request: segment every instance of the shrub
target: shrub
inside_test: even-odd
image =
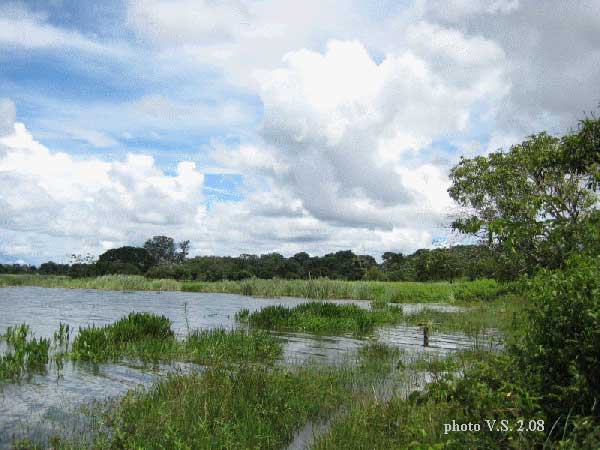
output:
[[[544,399],[544,405],[550,417],[564,419],[569,412],[575,415],[600,417],[600,337],[600,257],[592,258],[575,257],[569,260],[564,271],[542,271],[530,283],[530,296],[533,303],[529,313],[529,324],[522,342],[518,351],[524,368],[533,368],[533,375],[539,377],[540,393]]]

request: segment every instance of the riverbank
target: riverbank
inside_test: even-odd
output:
[[[141,276],[115,275],[87,278],[72,278],[61,276],[27,275],[0,275],[0,287],[19,286],[33,286],[51,288],[145,291],[174,291],[235,294],[268,298],[281,297],[293,297],[313,299],[336,299],[369,300],[379,302],[404,303],[466,303],[493,300],[515,289],[515,285],[499,283],[493,280],[458,281],[453,283],[445,282],[393,282],[371,281],[349,281],[324,279],[304,280],[288,280],[278,279],[264,280],[255,278],[238,281],[203,282],[191,281],[179,281],[171,279],[151,279]]]

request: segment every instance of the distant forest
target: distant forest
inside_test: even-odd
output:
[[[150,278],[167,278],[205,281],[238,280],[254,277],[265,279],[277,278],[292,279],[328,278],[346,280],[415,281],[431,281],[486,278],[509,279],[514,276],[506,265],[485,246],[475,245],[459,245],[447,248],[421,249],[409,255],[392,252],[383,253],[381,264],[371,255],[358,255],[349,250],[318,256],[311,256],[304,251],[287,258],[277,252],[260,255],[244,254],[237,257],[221,256],[198,256],[188,259],[189,241],[177,243],[170,237],[156,236],[146,241],[143,247],[127,246],[109,250],[99,256],[97,260],[89,256],[72,255],[72,264],[60,264],[50,261],[42,264],[38,267],[29,265],[7,264],[0,265],[0,273],[20,273],[88,277],[112,274],[144,275]]]

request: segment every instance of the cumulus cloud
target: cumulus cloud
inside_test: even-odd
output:
[[[227,152],[220,148],[214,155],[225,164],[237,164],[240,170],[252,168],[272,179],[271,192],[278,190],[300,201],[307,214],[320,220],[341,226],[390,230],[395,228],[418,229],[438,226],[450,204],[446,191],[448,183],[445,171],[427,161],[419,161],[418,152],[450,133],[467,131],[470,113],[476,103],[482,106],[506,94],[510,86],[504,78],[504,55],[501,49],[483,38],[466,38],[461,33],[423,24],[408,31],[418,44],[404,48],[377,63],[359,42],[330,41],[324,53],[305,50],[287,53],[281,68],[261,73],[261,98],[265,107],[262,151],[244,146]],[[443,59],[446,72],[465,70],[472,76],[471,84],[442,74],[430,60]],[[417,154],[416,162],[410,162],[408,157]]]
[[[544,129],[556,132],[563,132],[574,125],[584,112],[595,110],[600,100],[600,42],[597,35],[600,25],[600,1],[567,2],[556,0],[546,1],[542,9],[537,1],[529,0],[514,1],[504,0],[465,2],[461,0],[453,0],[425,8],[424,17],[433,22],[459,30],[468,35],[479,35],[494,42],[504,50],[508,64],[508,75],[512,81],[513,88],[506,100],[497,104],[498,116],[497,126],[503,133],[523,136]]]
[[[124,84],[144,86],[134,94],[98,101],[29,101],[47,117],[36,117],[35,127],[90,143],[97,148],[125,146],[127,140],[164,132],[171,137],[201,135],[212,143],[212,154],[197,157],[221,171],[243,175],[242,201],[203,205],[201,172],[189,163],[180,164],[175,175],[167,175],[149,155],[134,154],[116,161],[75,157],[48,149],[34,140],[21,124],[15,127],[14,103],[0,100],[0,222],[6,241],[0,244],[0,254],[12,253],[24,258],[32,248],[49,254],[76,238],[82,249],[104,249],[118,243],[134,243],[157,232],[194,240],[196,252],[225,254],[270,251],[321,253],[346,248],[375,254],[387,250],[409,251],[433,244],[452,206],[447,193],[447,171],[461,153],[470,156],[509,146],[528,134],[545,128],[560,133],[599,103],[600,59],[600,0],[573,3],[551,0],[541,9],[534,0],[472,0],[385,2],[350,0],[263,1],[259,0],[126,0],[121,35],[137,52],[129,60]],[[0,7],[0,48],[53,49],[68,57],[65,48],[105,55],[115,50],[76,28],[58,28],[45,17],[13,4]]]
[[[16,123],[12,134],[0,138],[0,227],[14,232],[31,233],[56,238],[66,238],[73,241],[72,250],[80,251],[78,245],[86,244],[97,249],[107,245],[122,245],[140,240],[158,232],[172,232],[182,236],[200,225],[205,212],[202,195],[203,176],[191,162],[180,162],[175,175],[169,176],[156,166],[152,157],[140,154],[129,154],[124,160],[107,162],[94,158],[76,159],[65,153],[52,152],[33,138],[23,124]]]
[[[389,248],[412,251],[431,242],[431,230],[417,230],[399,226],[386,230],[374,230],[368,227],[348,227],[322,221],[310,214],[299,199],[277,190],[249,192],[242,202],[215,203],[208,211],[201,193],[205,176],[190,162],[180,163],[174,175],[167,175],[157,167],[152,157],[142,154],[130,154],[124,159],[107,162],[93,157],[75,158],[67,154],[50,150],[35,140],[22,123],[16,123],[12,133],[0,138],[0,226],[3,238],[0,242],[0,257],[6,261],[24,261],[37,263],[52,259],[64,263],[72,252],[97,254],[120,245],[140,244],[154,234],[167,234],[179,239],[193,239],[193,253],[212,254],[234,254],[278,251],[287,254],[306,251],[316,254],[350,248],[358,252],[376,253]]]

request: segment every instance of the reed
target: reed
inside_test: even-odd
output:
[[[454,283],[442,282],[396,282],[374,281],[350,281],[325,279],[299,280],[272,279],[266,280],[254,278],[238,281],[198,282],[181,282],[171,279],[150,279],[142,276],[126,275],[110,275],[92,278],[73,278],[58,276],[28,275],[0,275],[0,287],[17,286],[35,286],[53,288],[156,291],[173,291],[225,293],[271,298],[282,297],[296,297],[320,300],[329,299],[345,299],[370,300],[382,303],[423,303],[427,302],[454,303],[465,303],[481,301],[490,301],[514,289],[514,284],[502,284],[492,280],[459,281]]]
[[[181,287],[181,283],[175,280],[167,279],[148,279],[142,276],[134,275],[110,275],[86,278],[72,278],[64,276],[34,275],[0,275],[0,287],[21,286],[33,286],[51,288],[84,289],[114,290],[141,291],[178,291]]]

